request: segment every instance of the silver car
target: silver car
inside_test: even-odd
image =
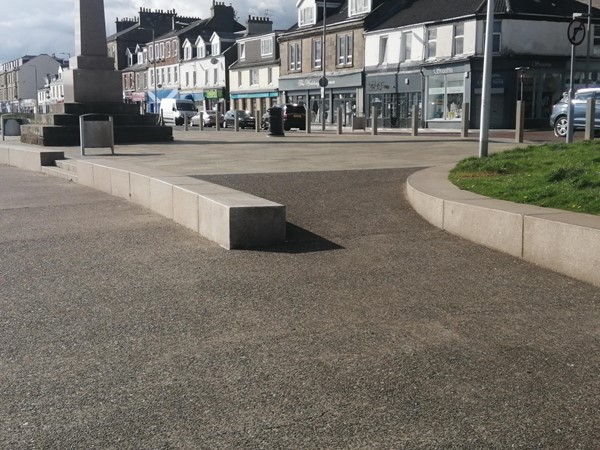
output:
[[[573,98],[573,119],[574,129],[585,129],[587,100],[594,99],[596,103],[595,114],[595,128],[600,128],[600,88],[595,88],[586,88],[577,90]],[[554,105],[550,119],[550,124],[554,131],[555,136],[560,137],[565,137],[568,129],[568,122],[567,118],[568,110],[568,95],[564,93],[562,99]]]

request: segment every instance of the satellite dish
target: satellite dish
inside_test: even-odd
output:
[[[212,62],[210,63],[214,65],[218,64],[219,60],[218,62],[218,59],[213,57],[214,58],[211,58],[210,62]]]

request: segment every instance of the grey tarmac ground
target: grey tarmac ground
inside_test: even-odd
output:
[[[407,205],[402,192],[405,179],[417,168],[472,153],[475,143],[459,143],[450,137],[384,138],[354,137],[363,146],[332,136],[290,136],[285,145],[260,144],[260,136],[241,134],[237,137],[209,138],[201,145],[181,136],[173,146],[129,146],[116,149],[123,160],[205,178],[288,205],[288,243],[255,251],[227,251],[189,231],[134,204],[63,180],[0,165],[0,449],[597,449],[600,438],[600,289],[456,238],[427,224]],[[494,150],[509,145],[499,141]]]

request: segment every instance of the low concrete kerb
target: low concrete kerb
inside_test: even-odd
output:
[[[164,171],[131,166],[111,160],[94,158],[89,160],[76,159],[78,179],[79,183],[118,197],[132,201],[182,225],[196,232],[227,249],[255,248],[284,243],[286,236],[286,211],[285,206],[256,196],[190,177],[173,175]],[[52,165],[56,160],[64,159],[64,153],[19,145],[17,146],[0,146],[0,164],[14,166],[27,170],[41,172],[43,166]]]
[[[454,165],[446,165],[426,169],[415,173],[408,178],[406,185],[406,197],[414,209],[431,224],[450,233],[487,247],[504,252],[557,272],[600,286],[600,217],[591,215],[515,203],[488,198],[468,191],[461,190],[448,180],[448,174]]]

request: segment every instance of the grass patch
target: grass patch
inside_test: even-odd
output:
[[[541,146],[535,146],[494,154],[485,158],[472,157],[462,161],[450,172],[450,180],[460,188],[494,198],[515,202],[600,215],[600,142],[586,141],[572,144],[549,144]]]

